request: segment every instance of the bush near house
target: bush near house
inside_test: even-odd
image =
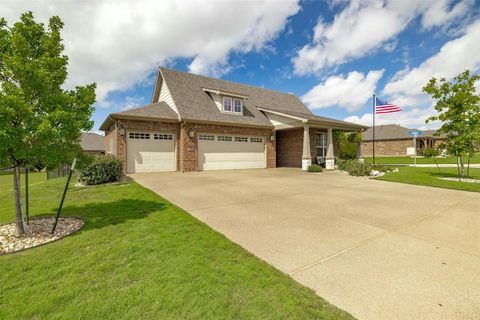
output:
[[[369,176],[373,168],[373,166],[369,163],[365,161],[353,160],[348,160],[338,159],[337,162],[338,169],[343,171],[347,171],[350,175],[355,176]],[[376,170],[383,171],[378,168],[375,167]]]
[[[307,171],[310,172],[322,172],[323,170],[321,166],[319,165],[313,164],[315,165],[312,165],[308,166]]]
[[[370,176],[371,170],[372,172],[372,167],[369,163],[364,161],[364,162],[356,160],[350,160],[350,164],[347,170],[350,175],[355,176]]]
[[[88,185],[95,185],[105,183],[118,181],[122,174],[122,163],[119,159],[112,155],[100,155],[89,165],[80,171],[79,177],[79,181],[80,181]]]

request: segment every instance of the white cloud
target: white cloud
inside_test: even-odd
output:
[[[409,128],[415,128],[424,130],[429,129],[435,129],[439,128],[441,124],[438,122],[430,122],[427,124],[425,124],[425,120],[430,116],[435,114],[435,110],[431,107],[423,109],[419,108],[415,108],[410,110],[405,110],[401,112],[388,114],[378,115],[376,117],[376,125],[397,124]],[[372,113],[366,113],[361,116],[351,116],[344,119],[346,121],[360,124],[370,126],[372,126]]]
[[[261,50],[283,30],[289,17],[297,13],[300,8],[297,1],[268,2],[238,1],[159,1],[140,0],[136,1],[113,1],[73,2],[59,1],[17,2],[9,1],[0,3],[0,15],[6,18],[11,23],[17,22],[21,13],[28,10],[33,11],[36,18],[46,22],[51,15],[59,15],[65,23],[63,36],[67,54],[70,58],[68,86],[93,82],[97,82],[98,86],[97,92],[99,100],[105,99],[108,93],[115,90],[125,90],[142,81],[160,64],[166,64],[177,58],[194,58],[189,67],[193,73],[220,75],[229,71],[229,55],[234,52],[244,53],[254,50]]]
[[[457,18],[466,13],[465,9],[472,6],[471,1],[465,1],[453,8],[456,12],[440,14],[440,16],[432,17],[435,12],[440,12],[447,7],[441,5],[439,10],[430,8],[437,0],[411,1],[385,0],[354,0],[339,13],[335,17],[332,23],[326,23],[320,18],[313,31],[313,41],[305,46],[297,52],[297,56],[293,58],[296,74],[302,75],[318,73],[325,68],[334,67],[353,59],[359,58],[375,52],[381,48],[388,51],[395,42],[395,37],[406,28],[410,21],[419,16],[428,13],[428,16],[423,18],[425,27],[429,27],[449,23],[452,19]],[[442,0],[442,4],[446,5],[452,1]]]
[[[480,19],[479,19],[467,27],[463,36],[450,41],[443,45],[439,52],[429,58],[417,67],[407,72],[402,71],[393,77],[392,81],[387,84],[384,89],[384,93],[392,96],[396,99],[421,99],[423,86],[433,77],[443,77],[450,79],[467,68],[472,71],[476,71],[480,69],[480,56],[478,53],[480,34]]]
[[[375,90],[378,81],[382,76],[385,70],[377,70],[369,72],[366,76],[362,73],[355,71],[349,73],[346,77],[342,76],[332,76],[322,83],[314,87],[302,97],[303,102],[311,109],[316,109],[325,108],[333,106],[338,106],[351,112],[360,109],[372,95]]]
[[[444,26],[455,19],[462,16],[466,14],[470,8],[474,5],[474,0],[465,0],[459,2],[453,6],[451,6],[452,2],[451,0],[437,0],[431,4],[422,16],[422,26],[426,29],[430,29],[437,26]]]
[[[125,99],[124,104],[122,110],[123,111],[129,110],[134,108],[139,107],[145,104],[144,101],[143,97],[137,96],[127,96]]]

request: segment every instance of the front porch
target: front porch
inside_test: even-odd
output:
[[[305,170],[312,164],[318,164],[323,166],[327,169],[334,169],[335,164],[334,159],[339,156],[339,144],[333,141],[333,132],[332,128],[309,127],[308,125],[302,128],[295,128],[279,130],[276,131],[276,167],[301,167]]]
[[[359,132],[365,130],[366,127],[348,122],[317,116],[313,114],[301,113],[286,111],[281,112],[262,108],[258,108],[270,119],[275,128],[276,164],[277,167],[300,167],[306,171],[311,164],[318,164],[324,166],[327,170],[331,170],[335,169],[335,157],[339,157],[340,149],[339,143],[335,143],[333,138],[335,130],[347,132]]]

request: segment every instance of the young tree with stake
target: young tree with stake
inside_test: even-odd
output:
[[[95,101],[95,84],[79,86],[72,90],[66,90],[62,87],[67,77],[68,57],[63,53],[64,49],[60,32],[64,23],[56,16],[50,18],[47,26],[35,20],[31,11],[21,15],[20,20],[10,27],[5,19],[0,18],[0,167],[14,168],[14,194],[17,234],[24,234],[24,229],[20,196],[20,167],[40,163],[45,166],[51,167],[67,162],[80,152],[79,140],[82,130],[88,130],[92,128],[93,123],[90,119]]]
[[[476,74],[471,75],[468,69],[455,77],[451,83],[444,78],[437,80],[434,76],[422,90],[429,94],[436,101],[434,107],[438,114],[428,118],[426,122],[438,120],[442,122],[442,126],[437,131],[438,134],[445,134],[446,138],[445,142],[441,143],[439,147],[447,150],[448,153],[457,157],[457,164],[459,179],[463,178],[465,174],[465,168],[464,164],[466,155],[468,157],[478,150],[480,143],[480,95],[476,92],[475,83],[480,79],[480,75]]]

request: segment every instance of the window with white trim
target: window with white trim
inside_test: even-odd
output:
[[[173,140],[173,134],[161,134],[155,133],[154,135],[154,139],[157,140]]]
[[[236,98],[234,100],[234,112],[237,113],[242,113],[242,99]]]
[[[259,143],[263,143],[263,138],[255,137],[251,137],[250,140],[250,142]]]
[[[148,133],[131,132],[130,134],[129,132],[129,139],[150,139],[150,134]]]
[[[235,142],[248,142],[248,137],[235,137]]]
[[[230,97],[223,97],[223,111],[226,112],[232,112],[232,98]]]
[[[199,136],[199,140],[208,141],[214,141],[214,137],[215,136],[211,135],[200,134]]]
[[[327,133],[325,132],[316,132],[316,137],[315,141],[316,149],[316,153],[317,157],[321,157],[325,158],[327,153]]]
[[[228,142],[232,141],[232,137],[230,136],[218,136],[217,139],[219,141],[228,141]]]

